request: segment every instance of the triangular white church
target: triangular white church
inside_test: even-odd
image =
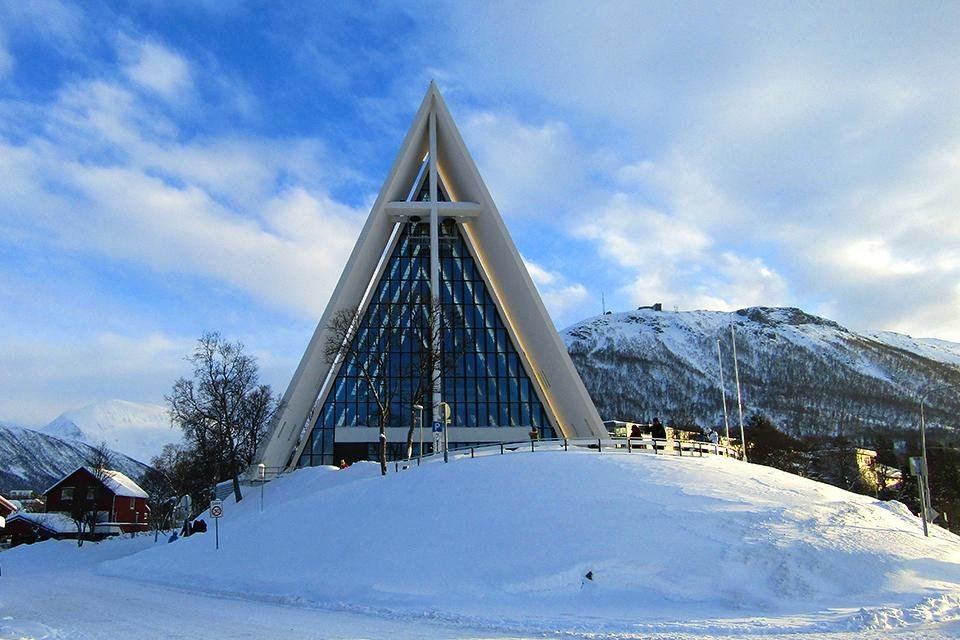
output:
[[[386,434],[391,458],[403,457],[414,405],[420,403],[428,436],[440,402],[449,404],[448,446],[526,440],[535,426],[540,438],[607,438],[607,432],[549,316],[527,270],[435,84],[431,84],[284,397],[282,407],[261,446],[259,461],[269,468],[282,469],[377,458],[378,415],[355,361],[362,353],[332,359],[324,352],[331,335],[330,322],[342,310],[356,310],[357,334],[375,334],[386,309],[404,308],[399,317],[415,320],[438,308],[449,324],[452,357],[441,360],[445,369],[431,383],[435,392],[417,400],[410,391],[417,385],[397,379]],[[382,375],[403,376],[415,369],[405,361],[418,356],[415,339],[392,350]]]

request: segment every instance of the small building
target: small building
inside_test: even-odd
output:
[[[8,543],[12,547],[22,544],[31,544],[51,539],[76,539],[78,535],[76,525],[69,515],[62,513],[31,513],[19,511],[6,519],[6,527],[0,531],[0,537],[5,547]]]
[[[40,496],[34,491],[30,489],[15,489],[9,491],[6,495],[7,499],[12,502],[19,505],[19,509],[26,512],[44,512],[44,503]]]
[[[827,448],[809,452],[807,456],[810,476],[840,487],[867,492],[875,495],[882,491],[895,489],[903,483],[903,472],[899,469],[877,462],[878,453],[874,450],[853,446]]]
[[[100,536],[148,530],[148,518],[150,510],[146,503],[148,494],[131,479],[119,471],[105,470],[98,474],[88,467],[81,467],[60,480],[44,492],[47,513],[58,513],[76,516],[83,513],[96,522],[94,536]]]

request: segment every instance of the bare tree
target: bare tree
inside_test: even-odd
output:
[[[108,446],[106,442],[102,441],[96,446],[92,448],[85,460],[86,465],[98,475],[98,479],[105,477],[104,472],[112,467],[115,459],[115,454]]]
[[[324,347],[325,358],[334,366],[349,363],[354,367],[367,402],[377,406],[377,425],[379,429],[379,460],[382,474],[386,475],[387,449],[386,427],[391,423],[391,412],[405,381],[409,383],[404,391],[410,396],[401,399],[411,405],[429,403],[434,388],[439,385],[441,376],[456,364],[456,359],[463,350],[462,340],[450,329],[463,323],[442,314],[439,304],[414,301],[388,303],[373,303],[366,313],[364,322],[357,308],[340,309],[328,324],[329,335]],[[411,414],[406,441],[407,458],[412,455],[415,424]]]
[[[207,333],[199,339],[193,354],[186,359],[193,364],[193,379],[180,378],[175,382],[171,395],[166,397],[172,421],[180,426],[194,453],[211,475],[212,484],[231,478],[236,502],[242,500],[239,478],[240,473],[251,464],[269,421],[279,406],[269,386],[259,384],[258,366],[254,358],[244,353],[243,344],[226,342],[218,333]]]
[[[444,374],[454,369],[458,360],[464,353],[463,337],[458,335],[454,328],[463,326],[462,315],[444,314],[439,305],[429,305],[425,314],[409,328],[416,348],[414,354],[404,372],[413,382],[411,390],[411,406],[417,404],[427,407],[430,403],[433,390],[438,387]],[[407,460],[412,457],[415,422],[411,414],[406,443]],[[458,307],[449,307],[457,314]]]
[[[379,305],[370,312],[376,315],[377,321],[362,328],[357,308],[342,309],[336,312],[328,325],[329,336],[324,346],[324,354],[327,361],[334,366],[348,362],[355,367],[358,377],[362,382],[367,401],[376,405],[379,434],[379,459],[382,475],[386,475],[386,428],[390,421],[392,401],[400,388],[400,377],[389,375],[391,351],[398,351],[402,342],[402,327],[397,308],[391,305]]]
[[[151,465],[144,473],[139,480],[139,485],[145,490],[148,495],[146,502],[149,509],[149,524],[154,532],[155,541],[157,540],[160,530],[165,530],[171,528],[173,511],[177,501],[171,482],[163,471]]]
[[[114,453],[104,441],[94,447],[91,447],[84,460],[86,469],[92,474],[94,481],[86,486],[81,485],[73,488],[74,494],[70,504],[69,515],[77,530],[77,541],[78,547],[82,547],[86,534],[95,534],[95,530],[98,519],[100,499],[104,488],[104,483],[114,459]]]

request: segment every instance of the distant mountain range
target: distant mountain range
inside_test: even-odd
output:
[[[744,416],[760,411],[792,433],[856,433],[881,429],[915,429],[919,421],[918,394],[921,389],[951,384],[960,385],[960,344],[937,340],[919,340],[891,332],[859,333],[796,308],[751,307],[731,313],[706,311],[673,312],[648,309],[591,317],[560,332],[601,417],[648,421],[655,416],[680,423],[716,426],[723,425],[717,345],[719,339],[723,362],[723,375],[731,427],[737,424],[737,405],[730,325],[735,327]],[[960,411],[960,390],[950,390],[930,396],[927,405],[927,425],[957,428]]]
[[[66,474],[87,463],[94,447],[75,440],[67,440],[8,423],[0,423],[0,493],[15,489],[31,489],[41,493]],[[148,466],[116,451],[111,466],[136,480],[143,474]]]
[[[122,400],[112,400],[64,412],[44,427],[35,430],[10,422],[0,422],[0,492],[12,489],[26,488],[42,491],[65,474],[86,463],[93,448],[104,442],[114,453],[114,468],[135,479],[140,477],[153,457],[159,454],[165,444],[179,442],[181,438],[180,430],[171,428],[166,408],[160,405],[130,402]]]
[[[111,400],[64,412],[40,430],[41,433],[93,445],[105,442],[110,448],[146,463],[160,453],[165,444],[180,442],[181,431],[171,427],[166,407],[154,404],[138,403],[121,400]]]

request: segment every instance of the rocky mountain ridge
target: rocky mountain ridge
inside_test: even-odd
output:
[[[860,333],[797,308],[753,307],[731,312],[697,311],[672,312],[643,309],[588,318],[560,332],[579,372],[602,417],[648,421],[656,416],[679,423],[717,426],[724,425],[717,346],[719,340],[730,425],[737,424],[737,406],[730,326],[735,330],[744,415],[761,412],[792,433],[855,433],[880,429],[913,430],[919,422],[919,393],[941,385],[960,385],[960,344],[939,340],[920,340],[890,332]],[[960,404],[960,391],[949,390],[929,396],[926,416],[929,425],[956,428]]]
[[[66,474],[87,463],[94,447],[82,442],[60,438],[10,423],[0,423],[0,493],[16,489],[31,489],[41,493]],[[114,452],[112,467],[135,480],[141,476],[148,467],[144,464],[119,452]]]

